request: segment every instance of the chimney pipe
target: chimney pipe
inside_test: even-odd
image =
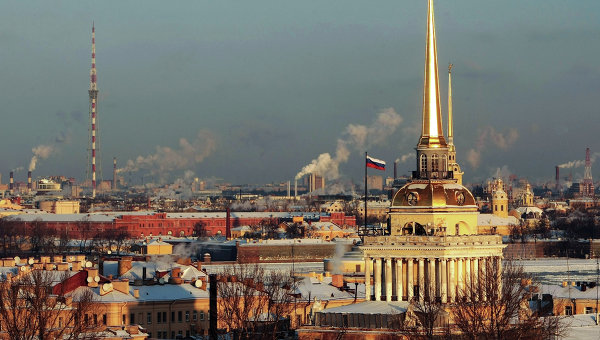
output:
[[[9,186],[9,190],[11,195],[14,194],[14,173],[12,170],[10,173]]]
[[[287,197],[289,198],[291,194],[291,184],[289,180],[287,183]]]
[[[227,240],[231,239],[231,214],[229,206],[226,211],[226,238]]]
[[[32,171],[28,171],[27,186],[28,193],[31,193],[32,189]]]
[[[396,179],[397,177],[397,161],[394,162],[393,174],[393,178]]]
[[[113,159],[113,176],[112,189],[115,190],[117,189],[117,159],[115,156]]]
[[[295,179],[294,190],[294,197],[296,200],[298,193],[298,181],[299,180]]]
[[[556,187],[556,191],[559,191],[560,189],[560,170],[559,166],[556,166],[555,169],[555,175]]]

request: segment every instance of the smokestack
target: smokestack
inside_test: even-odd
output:
[[[117,189],[117,159],[115,156],[113,159],[113,174],[112,189],[113,191]]]
[[[9,190],[11,195],[15,194],[14,193],[14,173],[12,170],[10,173],[9,186]]]
[[[298,191],[297,192],[298,188],[298,181],[299,180],[295,179],[294,192],[294,198],[297,199]],[[11,173],[12,175],[12,172]]]
[[[397,177],[397,161],[394,162],[393,173],[393,178],[396,179]]]
[[[289,198],[291,194],[291,187],[290,189],[291,185],[290,181],[288,181],[287,184],[287,197]]]
[[[228,241],[231,237],[231,215],[230,208],[227,208],[226,213],[226,238]]]
[[[32,189],[32,171],[28,171],[27,185],[27,189],[28,193],[31,193]]]
[[[555,173],[556,189],[557,193],[560,189],[560,170],[559,166],[556,166],[555,169]]]

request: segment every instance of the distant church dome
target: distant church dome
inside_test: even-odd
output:
[[[439,181],[431,180],[424,180],[422,181],[416,180],[399,189],[394,196],[391,207],[434,207],[445,207],[476,206],[475,199],[469,190],[462,185],[444,180]]]

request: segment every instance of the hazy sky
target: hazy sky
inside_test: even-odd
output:
[[[120,166],[142,155],[135,167],[141,176],[149,166],[173,179],[190,169],[199,177],[218,177],[234,183],[282,181],[292,179],[302,168],[324,152],[335,153],[338,139],[347,140],[349,124],[371,126],[379,113],[391,107],[402,119],[384,141],[378,141],[373,128],[366,140],[370,154],[387,161],[390,175],[392,161],[415,150],[420,126],[427,4],[426,0],[364,1],[252,1],[42,1],[1,1],[0,6],[0,111],[2,115],[0,155],[4,183],[11,169],[28,166],[34,146],[49,145],[55,151],[37,163],[36,176],[62,174],[83,179],[86,168],[91,25],[95,20],[99,98],[99,135],[104,178],[111,178],[112,157],[117,156]],[[600,0],[508,0],[502,1],[436,0],[436,19],[443,111],[446,116],[447,64],[452,61],[455,126],[455,142],[467,182],[485,179],[506,165],[509,172],[535,180],[553,178],[554,165],[584,158],[585,146],[600,152],[598,133],[600,85]],[[364,146],[349,145],[349,160],[339,165],[340,176],[359,181],[363,172]],[[403,174],[416,168],[413,156],[399,167]],[[583,168],[574,168],[574,178],[583,174]]]

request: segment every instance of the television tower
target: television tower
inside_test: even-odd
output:
[[[585,166],[582,191],[581,192],[583,197],[593,197],[594,195],[594,187],[592,175],[591,166],[590,149],[586,147],[586,155]]]
[[[93,23],[92,30],[92,49],[91,60],[90,83],[89,96],[90,106],[89,108],[90,112],[91,130],[91,137],[90,142],[91,146],[90,150],[91,154],[91,166],[92,188],[92,198],[95,198],[96,194],[96,113],[97,99],[98,95],[96,70],[95,55],[95,26]]]

